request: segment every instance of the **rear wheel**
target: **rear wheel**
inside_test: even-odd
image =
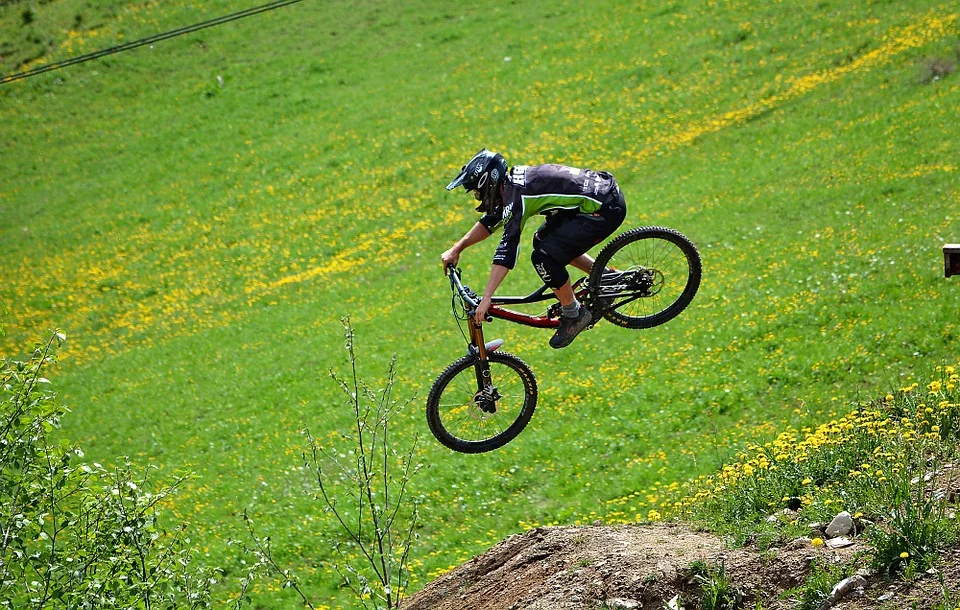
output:
[[[471,355],[459,359],[446,368],[434,383],[427,400],[426,413],[431,432],[442,444],[455,451],[466,453],[480,453],[499,448],[517,436],[529,422],[535,409],[538,393],[534,374],[524,362],[515,356],[502,352],[488,353],[490,383],[486,389],[479,387],[478,380],[480,363],[478,357]]]
[[[661,227],[640,227],[623,233],[605,246],[597,257],[590,275],[590,293],[597,309],[603,312],[603,317],[621,327],[637,329],[654,327],[671,320],[688,306],[699,288],[702,272],[700,256],[694,244],[682,234],[672,229]]]

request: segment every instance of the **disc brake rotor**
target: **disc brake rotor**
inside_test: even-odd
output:
[[[632,271],[611,273],[610,278],[604,277],[605,282],[601,285],[599,297],[604,298],[615,298],[629,293],[644,298],[654,296],[660,292],[664,285],[664,276],[662,272],[656,269],[646,268],[642,268]]]
[[[471,416],[475,419],[482,420],[490,417],[497,412],[497,402],[502,398],[496,388],[491,387],[480,391],[476,393],[473,399],[474,408],[471,409]]]

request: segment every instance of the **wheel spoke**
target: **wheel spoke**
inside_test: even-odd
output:
[[[491,354],[488,362],[492,387],[482,392],[477,387],[475,361],[467,358],[461,360],[457,369],[448,369],[435,386],[428,401],[428,419],[437,438],[452,448],[469,452],[484,451],[498,447],[512,438],[525,426],[535,406],[536,389],[532,374],[523,362],[508,353]],[[493,412],[484,411],[483,406],[492,398],[496,399]]]
[[[699,255],[692,243],[674,230],[657,227],[647,227],[626,232],[613,240],[597,258],[602,265],[592,281],[600,285],[594,289],[597,299],[605,299],[608,303],[604,316],[616,324],[630,328],[644,328],[661,324],[675,316],[686,307],[698,288],[701,274]],[[609,283],[603,284],[603,269],[613,268],[621,273],[607,278]]]

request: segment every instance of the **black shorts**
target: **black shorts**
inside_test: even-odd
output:
[[[566,265],[608,237],[622,224],[626,214],[626,205],[622,194],[618,187],[596,213],[590,214],[583,213],[569,214],[559,213],[549,218],[537,229],[533,242],[533,263],[539,275],[550,288],[559,288],[570,278],[565,269]]]

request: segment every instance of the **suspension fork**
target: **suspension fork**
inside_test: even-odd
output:
[[[490,380],[488,357],[481,325],[472,316],[470,319],[470,329],[471,351],[475,351],[478,357],[476,369],[478,388],[485,389],[489,386]]]
[[[476,354],[477,358],[475,362],[474,367],[478,390],[479,406],[485,412],[492,413],[496,411],[496,399],[492,384],[488,355],[483,335],[481,324],[471,317],[469,324],[471,347],[470,351]]]

